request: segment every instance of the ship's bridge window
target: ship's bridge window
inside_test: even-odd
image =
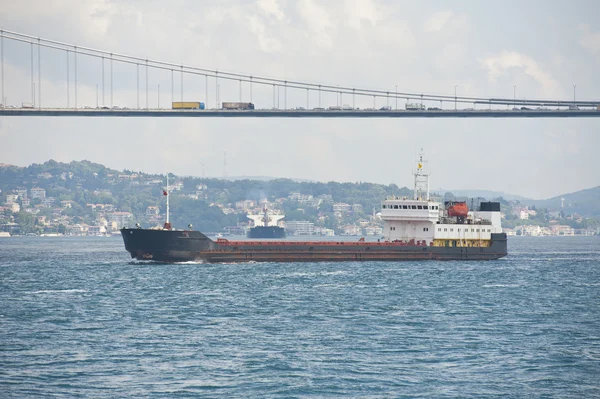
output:
[[[411,205],[412,209],[416,209],[416,205],[412,205],[412,207]]]
[[[420,204],[419,206],[418,204],[417,209],[423,209],[423,208]]]
[[[394,205],[394,209],[398,209],[398,205]]]
[[[438,231],[441,232],[441,228],[438,228]]]
[[[407,205],[403,205],[402,208],[404,209],[408,209]]]

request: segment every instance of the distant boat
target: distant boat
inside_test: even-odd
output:
[[[286,234],[285,229],[277,225],[278,221],[284,218],[286,216],[281,214],[269,213],[267,207],[265,206],[262,214],[250,214],[246,216],[253,221],[255,225],[247,231],[247,238],[259,238],[261,239],[266,238],[270,239],[277,238],[285,238]]]

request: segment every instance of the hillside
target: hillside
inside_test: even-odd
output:
[[[163,222],[166,210],[163,189],[166,185],[166,176],[148,174],[128,170],[118,171],[90,161],[76,161],[64,163],[51,160],[41,164],[33,164],[27,167],[0,164],[0,230],[19,228],[21,233],[47,231],[70,231],[81,224],[96,226],[124,213],[128,215],[127,224],[157,225]],[[376,227],[381,223],[373,214],[379,211],[382,200],[390,196],[412,196],[410,188],[370,183],[302,182],[286,179],[258,180],[243,179],[236,181],[211,178],[181,177],[170,174],[171,218],[175,226],[180,228],[190,223],[204,231],[219,231],[228,226],[244,226],[248,221],[245,215],[251,211],[260,211],[263,201],[285,214],[285,221],[299,220],[313,222],[316,227],[339,231],[356,225]],[[578,228],[598,225],[597,220],[583,220],[579,217],[600,219],[600,186],[544,200],[510,200],[496,197],[497,193],[472,190],[478,196],[468,198],[461,192],[440,194],[438,200],[465,199],[472,205],[482,200],[498,199],[506,216],[506,227],[523,224],[517,215],[525,205],[537,208],[539,214],[528,222],[548,225],[551,219],[557,219],[556,212],[562,210],[559,222]],[[43,197],[34,198],[32,190],[43,192]],[[566,205],[561,209],[561,200],[564,196]]]
[[[600,186],[562,195],[543,200],[523,200],[521,202],[527,205],[531,205],[537,208],[545,208],[558,210],[562,210],[567,213],[575,213],[585,217],[600,217]],[[562,207],[563,199],[564,197],[564,207]]]

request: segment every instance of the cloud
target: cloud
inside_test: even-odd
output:
[[[273,17],[278,20],[284,20],[285,15],[280,6],[279,2],[276,0],[259,0],[257,4],[260,10],[266,15],[270,17]]]
[[[581,37],[579,41],[580,45],[591,53],[595,55],[600,53],[600,31],[596,32],[592,32],[589,26],[585,24],[581,24],[578,29],[583,32]]]
[[[444,29],[448,22],[453,18],[454,14],[452,11],[440,11],[431,16],[424,24],[424,32],[438,32]]]
[[[297,10],[310,31],[310,39],[317,46],[325,48],[333,48],[333,32],[332,32],[334,25],[326,8],[318,4],[312,0],[300,0],[297,4]]]
[[[557,94],[559,91],[559,83],[554,78],[551,73],[545,70],[533,59],[529,56],[512,51],[503,51],[496,55],[488,57],[479,62],[488,70],[488,77],[491,82],[495,82],[499,77],[507,73],[510,68],[516,68],[526,75],[534,79],[542,88],[544,92],[549,95]]]
[[[345,21],[347,25],[355,29],[360,29],[366,26],[375,26],[376,24],[384,19],[386,9],[385,7],[370,0],[346,0],[344,5],[345,15]]]

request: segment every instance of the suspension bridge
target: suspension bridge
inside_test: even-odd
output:
[[[198,117],[357,118],[454,118],[458,117],[495,118],[600,117],[600,101],[576,101],[576,86],[573,86],[573,99],[533,99],[517,98],[515,85],[513,98],[491,98],[457,95],[456,84],[454,96],[399,91],[396,85],[394,90],[386,90],[335,85],[214,70],[101,50],[0,29],[1,96],[0,116],[70,116],[93,117]],[[170,90],[169,102],[161,101],[161,84]],[[221,86],[228,85],[228,102],[221,102]],[[56,89],[64,85],[62,104],[57,103]],[[150,88],[149,77],[151,73],[155,76],[161,74],[162,78]],[[372,106],[356,108],[357,97],[364,104],[366,97]],[[198,82],[203,83],[204,98],[199,101]],[[334,96],[336,105],[327,104],[322,100],[326,95],[329,100]],[[174,104],[196,104],[181,110]],[[9,58],[10,72],[5,71],[5,56]],[[256,90],[260,93],[259,103],[254,104]],[[45,85],[50,86],[51,95],[45,95]],[[121,90],[114,90],[116,81]],[[140,76],[145,80],[140,87]],[[176,79],[179,91],[176,96]],[[234,96],[237,103],[230,102]],[[30,71],[27,77],[23,71]],[[92,93],[95,85],[95,99]]]

